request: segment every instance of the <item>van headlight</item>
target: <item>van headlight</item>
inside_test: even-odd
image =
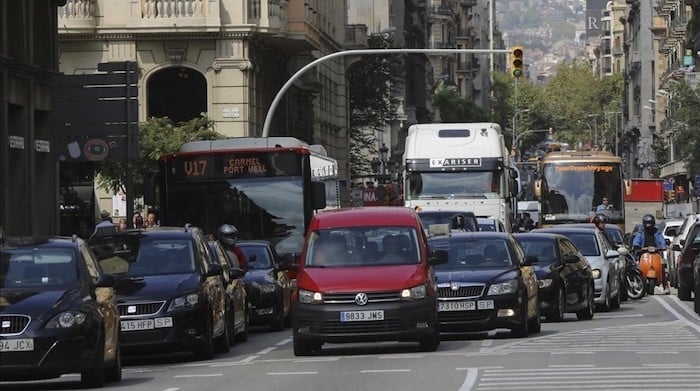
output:
[[[198,304],[199,300],[199,296],[196,292],[191,294],[185,295],[176,298],[171,301],[168,311],[193,308]]]
[[[490,286],[487,295],[499,295],[515,293],[518,288],[518,281],[515,279],[509,281],[501,283],[493,284]]]
[[[597,279],[601,278],[602,272],[601,274],[601,270],[597,269],[593,269],[592,272],[592,277],[593,279]]]
[[[420,285],[407,289],[403,289],[401,292],[401,299],[406,300],[416,300],[426,298],[427,292],[425,285]]]
[[[323,295],[319,292],[314,292],[302,289],[299,289],[298,294],[298,299],[300,303],[307,304],[317,304],[322,303],[323,299]]]

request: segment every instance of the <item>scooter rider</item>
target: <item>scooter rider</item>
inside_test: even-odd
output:
[[[219,241],[223,244],[226,249],[234,253],[238,259],[241,267],[244,271],[247,271],[247,261],[243,251],[240,247],[236,245],[238,238],[239,233],[238,229],[234,226],[230,224],[224,224],[219,227],[217,232],[217,236]]]
[[[667,249],[667,245],[663,236],[655,226],[655,219],[653,215],[647,213],[642,220],[643,230],[638,231],[635,235],[632,242],[632,247],[635,253],[639,253],[644,249],[651,247],[655,248],[657,251],[661,252]],[[662,281],[665,295],[670,293],[669,285],[667,280],[665,270],[662,274]],[[665,269],[666,265],[664,258],[663,263]]]

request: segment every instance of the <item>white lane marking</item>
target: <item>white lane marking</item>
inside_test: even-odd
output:
[[[570,368],[564,367],[557,368],[551,368],[517,369],[513,368],[505,370],[491,370],[483,376],[518,376],[517,373],[535,373],[539,374],[546,373],[554,373],[568,370]],[[616,373],[620,372],[627,373],[637,372],[644,373],[648,373],[648,369],[637,367],[597,367],[594,369],[586,369],[575,372],[578,374],[600,374],[604,372],[612,372]],[[672,371],[685,371],[689,368],[700,370],[700,367],[695,367],[681,368]],[[494,373],[501,373],[498,375],[494,375]]]
[[[700,332],[700,325],[696,324],[689,319],[684,316],[674,309],[671,306],[658,296],[654,296],[654,299],[658,302],[663,306],[677,318],[685,323],[690,327],[694,329],[698,332]]]
[[[262,350],[256,353],[256,355],[263,355],[269,353],[274,350],[278,348],[274,347],[269,347],[267,348]]]
[[[469,391],[473,389],[475,385],[478,378],[478,369],[474,368],[468,368],[467,370],[467,374],[464,382],[461,386],[459,390],[460,391]]]
[[[553,351],[549,353],[555,355],[564,354],[594,354],[594,352],[590,351]]]
[[[361,370],[360,373],[402,373],[411,372],[411,369],[370,369],[366,370]]]
[[[700,316],[684,304],[678,297],[674,295],[675,296],[670,296],[670,299],[678,304],[678,306],[691,315],[691,318],[696,318],[694,319],[700,320]]]
[[[210,368],[225,367],[242,366],[247,365],[250,363],[248,362],[234,361],[236,362],[220,362],[213,364],[209,365]]]
[[[422,355],[414,355],[408,354],[406,355],[393,355],[379,356],[378,359],[421,359],[425,357]]]
[[[253,355],[239,361],[242,363],[247,363],[252,361],[260,357],[257,355]]]
[[[277,343],[276,342],[276,346],[282,346],[291,342],[292,340],[292,338],[287,338],[283,340]]]
[[[482,341],[481,346],[479,350],[479,352],[485,352],[491,350],[489,349],[493,344],[494,340],[492,339],[486,339]]]
[[[177,387],[172,387],[174,388],[169,388],[162,390],[165,391],[177,391],[181,389]]]
[[[298,359],[294,359],[293,362],[296,363],[300,363],[321,362],[332,362],[339,361],[339,357],[326,357],[324,358],[318,358]]]
[[[690,367],[690,364],[686,363],[654,363],[650,364],[643,364],[644,367],[668,368],[685,367]]]
[[[268,372],[267,375],[270,376],[276,376],[295,375],[315,375],[319,373],[315,371],[301,371],[299,372]]]
[[[179,375],[175,375],[174,378],[195,378],[214,377],[219,377],[224,375],[221,373],[215,373],[213,374],[199,374]]]
[[[636,354],[679,354],[679,352],[677,351],[660,351],[648,350],[646,351],[635,351]]]
[[[486,369],[490,370],[495,369],[502,369],[505,367],[501,366],[483,366],[479,367],[459,367],[454,369],[457,371],[467,371],[471,369]]]
[[[597,366],[594,364],[584,364],[576,365],[556,364],[552,364],[547,366],[550,368],[570,368],[574,369],[579,368],[593,368]]]
[[[605,319],[622,318],[626,318],[643,317],[646,315],[642,314],[630,314],[610,315],[600,315],[596,314],[594,318],[601,319]]]

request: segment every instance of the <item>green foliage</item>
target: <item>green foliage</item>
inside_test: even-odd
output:
[[[396,109],[399,102],[394,98],[393,89],[394,84],[403,73],[404,64],[402,55],[366,55],[359,61],[352,65],[347,75],[349,88],[350,132],[350,157],[349,161],[351,176],[369,175],[373,173],[367,154],[377,152],[377,134],[385,130],[388,125],[396,118]],[[368,48],[390,48],[397,47],[393,37],[381,34],[368,36]]]
[[[700,92],[697,87],[693,89],[684,80],[674,84],[671,90],[671,105],[670,110],[673,123],[672,127],[674,130],[675,144],[680,146],[680,155],[685,163],[689,173],[697,174],[700,173],[700,110]]]
[[[157,161],[161,155],[178,151],[184,143],[192,141],[220,139],[225,137],[214,130],[214,121],[203,113],[200,117],[175,125],[168,117],[158,118],[151,118],[140,125],[139,134],[139,157],[134,161],[132,170],[135,197],[142,195],[143,187],[143,181],[148,172],[157,168]],[[120,190],[125,191],[127,166],[122,161],[106,161],[101,163],[97,171],[99,175],[97,180],[100,187],[113,191]]]
[[[436,91],[432,98],[433,105],[439,109],[441,119],[443,123],[474,122],[483,122],[490,121],[490,114],[480,107],[476,106],[473,102],[467,100],[461,96],[453,89],[447,88],[442,84]]]

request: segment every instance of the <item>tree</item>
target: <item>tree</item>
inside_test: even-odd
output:
[[[675,139],[674,144],[680,146],[680,155],[686,166],[687,172],[696,174],[700,173],[700,111],[697,110],[700,106],[700,95],[699,86],[692,87],[684,81],[679,81],[671,86],[670,114],[671,112],[672,127]]]
[[[199,117],[176,125],[168,117],[158,118],[151,118],[139,126],[139,156],[134,162],[132,171],[134,187],[133,194],[137,197],[142,195],[144,179],[149,172],[157,168],[157,161],[161,155],[178,151],[183,144],[190,141],[220,139],[224,137],[214,130],[214,121],[204,114]],[[117,192],[119,190],[126,191],[126,167],[123,161],[104,161],[97,170],[99,187]]]
[[[349,84],[350,137],[350,157],[349,162],[351,177],[359,177],[373,174],[371,165],[367,155],[377,152],[377,136],[379,132],[383,132],[390,123],[396,119],[396,110],[398,102],[393,93],[394,86],[403,72],[403,57],[399,55],[366,55],[359,61],[351,66],[347,76]],[[368,48],[392,48],[396,47],[393,37],[382,34],[368,36]]]
[[[479,122],[490,121],[490,117],[489,113],[469,100],[459,95],[456,90],[447,87],[441,84],[437,89],[432,98],[433,105],[439,109],[441,120],[444,123],[471,122]]]

